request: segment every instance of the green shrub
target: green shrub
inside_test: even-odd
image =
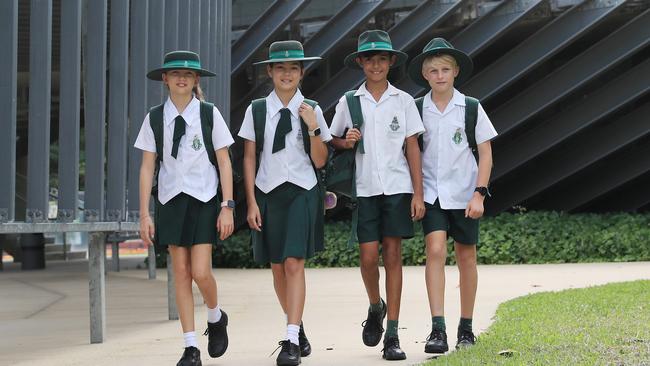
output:
[[[541,212],[502,213],[494,217],[487,217],[481,220],[480,229],[480,242],[478,248],[478,262],[482,264],[569,263],[584,262],[639,261],[650,260],[650,214],[571,214],[539,211]],[[359,257],[356,245],[348,247],[347,243],[350,231],[350,221],[327,221],[325,231],[326,250],[317,254],[306,263],[309,267],[339,267],[358,266]],[[241,230],[214,250],[214,265],[218,267],[250,268],[261,267],[252,260],[248,230]],[[423,265],[426,259],[421,228],[418,222],[415,226],[415,238],[403,241],[402,252],[404,265]],[[448,254],[447,264],[455,264],[453,245],[450,239],[448,247]]]

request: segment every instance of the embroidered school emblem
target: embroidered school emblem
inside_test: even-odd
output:
[[[198,135],[195,135],[193,139],[192,148],[196,151],[200,150],[202,146],[201,140],[199,139]]]
[[[461,129],[459,128],[457,128],[454,134],[452,139],[455,144],[459,145],[462,141]]]
[[[393,131],[397,131],[400,127],[398,120],[396,116],[395,115],[390,125],[391,130]]]

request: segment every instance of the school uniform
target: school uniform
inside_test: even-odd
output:
[[[406,138],[423,133],[424,128],[416,106],[411,96],[389,84],[379,101],[375,100],[364,84],[354,94],[360,98],[363,121],[361,128],[361,139],[363,140],[364,154],[357,150],[355,161],[356,167],[356,183],[359,219],[357,232],[360,243],[376,241],[386,236],[409,238],[413,236],[413,229],[410,213],[410,207],[413,190],[409,167],[403,148]],[[331,126],[332,135],[345,138],[345,131],[353,126],[346,98],[342,97],[339,101]]]
[[[183,112],[179,113],[169,97],[163,106],[163,157],[158,175],[158,192],[155,198],[157,207],[156,222],[156,232],[159,246],[171,245],[188,246],[205,243],[217,244],[216,222],[220,209],[220,203],[216,193],[219,181],[216,169],[209,160],[208,153],[205,148],[201,126],[200,113],[200,101],[194,96]],[[213,108],[213,119],[212,142],[215,150],[230,146],[234,141],[223,118],[217,108]],[[137,149],[156,153],[155,137],[147,114],[134,145]],[[180,115],[185,120],[185,134],[181,137],[176,158],[172,157],[173,139],[176,117]]]
[[[291,116],[291,131],[285,135],[285,148],[273,153],[273,142],[283,106],[282,102],[273,90],[266,98],[266,120],[264,134],[264,144],[260,156],[259,167],[255,180],[255,195],[262,219],[262,232],[252,231],[254,260],[259,263],[282,263],[287,257],[309,258],[316,252],[324,249],[323,236],[324,215],[323,201],[311,160],[304,147],[301,123],[298,111],[304,97],[298,89],[287,106]],[[238,135],[247,140],[255,142],[255,132],[252,107],[248,106],[243,123]],[[332,139],[321,109],[318,105],[315,109],[318,125],[321,131],[320,138],[324,143]]]
[[[423,121],[426,131],[423,138],[424,148],[422,155],[424,197],[426,212],[422,225],[425,235],[433,231],[440,230],[446,231],[457,241],[464,244],[477,244],[479,219],[465,218],[465,210],[474,193],[478,171],[477,162],[469,147],[465,129],[465,95],[454,89],[452,98],[443,112],[431,101],[431,90],[427,93],[423,100]],[[480,103],[479,103],[475,136],[477,145],[493,139],[498,134]]]

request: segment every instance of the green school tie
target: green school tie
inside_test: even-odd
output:
[[[185,133],[185,121],[181,115],[180,115],[175,118],[175,123],[173,137],[173,144],[171,153],[172,157],[177,158],[180,141],[182,137]]]
[[[291,113],[288,108],[284,108],[280,110],[280,119],[276,129],[272,149],[272,154],[285,148],[285,136],[292,130],[291,121]]]

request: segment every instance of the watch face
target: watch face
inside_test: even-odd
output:
[[[227,207],[232,208],[234,209],[235,207],[235,201],[233,200],[228,200],[227,203]]]
[[[318,127],[313,131],[314,135],[314,136],[318,136],[321,134],[321,130],[320,127]]]

